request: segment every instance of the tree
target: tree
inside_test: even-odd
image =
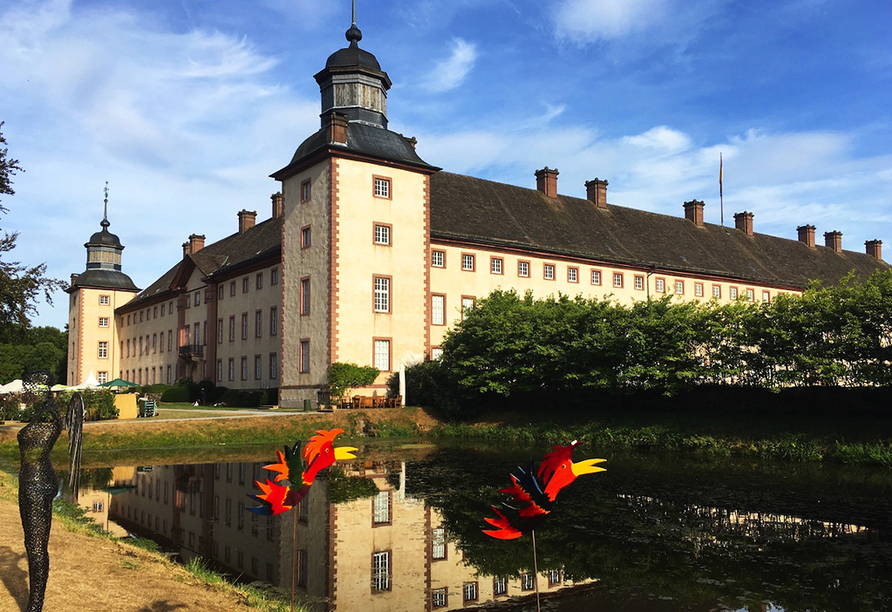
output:
[[[6,261],[6,257],[15,247],[19,232],[3,232],[0,242],[0,342],[7,343],[22,339],[22,336],[30,326],[30,316],[37,313],[35,301],[41,295],[48,304],[52,304],[52,292],[66,287],[64,281],[45,277],[46,263],[30,267],[17,261]],[[23,172],[18,160],[8,156],[7,141],[0,131],[0,195],[14,195],[12,176],[17,172]],[[0,214],[7,212],[7,208],[0,202]],[[5,123],[0,121],[0,130]]]

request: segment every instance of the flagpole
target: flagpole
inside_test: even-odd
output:
[[[720,215],[721,225],[724,226],[723,211],[723,165],[722,154],[720,151],[720,168],[719,179],[720,201]]]

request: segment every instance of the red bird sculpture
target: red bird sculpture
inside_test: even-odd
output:
[[[306,496],[316,476],[321,470],[331,466],[336,460],[354,459],[356,447],[333,447],[334,439],[345,431],[340,429],[320,430],[309,439],[301,454],[299,441],[290,448],[286,445],[283,452],[277,450],[278,463],[268,465],[263,468],[278,473],[273,481],[255,482],[262,494],[248,496],[262,505],[247,510],[260,515],[275,515],[283,513],[298,505]],[[277,484],[283,482],[287,484]]]
[[[512,496],[510,500],[502,503],[502,509],[492,506],[497,518],[485,517],[485,521],[497,529],[483,530],[485,534],[498,539],[516,539],[538,528],[551,512],[557,495],[563,488],[574,482],[578,476],[605,471],[596,465],[607,461],[603,459],[589,459],[576,463],[572,462],[572,451],[579,441],[573,441],[567,446],[556,445],[544,458],[535,475],[532,461],[527,471],[520,467],[510,475],[513,484],[499,491]]]

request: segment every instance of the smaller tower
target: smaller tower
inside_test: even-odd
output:
[[[117,377],[120,355],[117,347],[118,337],[115,309],[131,300],[139,291],[130,278],[121,271],[121,255],[124,248],[118,237],[107,230],[110,224],[107,218],[108,187],[106,182],[103,218],[100,224],[101,230],[93,234],[85,245],[87,252],[86,270],[80,274],[72,274],[70,287],[66,290],[69,294],[69,351],[67,372],[69,385],[76,385],[85,381],[91,372],[100,383]]]

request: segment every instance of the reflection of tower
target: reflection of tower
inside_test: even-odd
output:
[[[121,271],[121,257],[124,247],[117,236],[108,231],[109,223],[107,215],[108,190],[106,185],[103,218],[100,231],[93,234],[85,245],[87,252],[86,270],[80,274],[72,274],[70,287],[66,290],[69,294],[69,337],[71,342],[68,356],[67,381],[70,386],[84,382],[92,371],[99,383],[119,377],[120,354],[117,347],[118,339],[114,309],[133,299],[138,290],[131,279]]]

